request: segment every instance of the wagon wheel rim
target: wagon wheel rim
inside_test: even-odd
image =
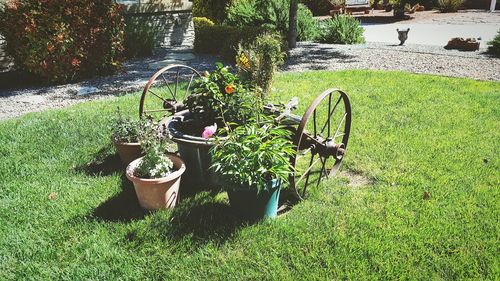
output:
[[[295,168],[290,178],[290,184],[296,199],[301,200],[307,197],[307,192],[313,187],[317,187],[323,179],[333,177],[339,168],[346,154],[351,125],[351,108],[348,95],[344,92],[338,89],[330,89],[325,91],[313,101],[302,118],[295,135],[294,142],[296,152],[291,159],[291,164]],[[322,114],[322,118],[318,117]],[[322,109],[325,108],[326,112]]]
[[[149,80],[143,90],[140,101],[139,110],[139,118],[147,117],[157,121],[174,114],[182,109],[183,102],[193,89],[193,84],[196,79],[201,77],[200,73],[195,69],[185,65],[176,64],[166,66],[155,73]]]

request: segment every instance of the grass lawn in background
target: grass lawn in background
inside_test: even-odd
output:
[[[147,213],[138,207],[133,188],[123,174],[110,140],[110,120],[118,106],[133,116],[137,115],[140,94],[84,103],[64,109],[27,114],[23,117],[0,122],[0,280],[116,280],[177,279],[190,280],[223,279],[421,279],[496,279],[500,274],[500,157],[500,83],[393,72],[359,71],[288,73],[278,75],[271,96],[274,101],[287,101],[294,96],[299,96],[300,106],[296,113],[301,115],[317,95],[327,88],[338,87],[350,94],[353,119],[348,151],[341,170],[365,179],[361,184],[350,186],[348,178],[339,177],[326,181],[306,200],[278,219],[248,226],[240,223],[232,216],[225,193],[203,192],[185,200],[174,210]],[[430,198],[424,201],[423,192],[428,192]]]

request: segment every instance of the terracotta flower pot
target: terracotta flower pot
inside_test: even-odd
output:
[[[143,155],[141,149],[140,143],[137,142],[133,143],[125,143],[116,141],[114,138],[112,140],[115,146],[121,160],[123,164],[127,165],[134,160],[139,158]]]
[[[179,188],[182,175],[186,169],[185,165],[181,158],[175,155],[167,155],[173,163],[174,171],[165,177],[161,178],[151,179],[140,178],[135,176],[134,172],[142,159],[142,157],[131,162],[126,169],[126,176],[133,184],[141,207],[150,210],[171,208],[175,207],[179,197]]]

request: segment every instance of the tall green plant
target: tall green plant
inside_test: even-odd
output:
[[[265,0],[240,0],[233,3],[228,10],[228,15],[225,24],[233,26],[262,26],[278,32],[283,36],[287,35],[289,24],[289,12],[290,0],[275,0],[271,1]],[[297,22],[298,41],[302,41],[313,40],[318,33],[318,28],[317,23],[309,9],[305,5],[299,4]]]
[[[488,43],[489,47],[488,48],[488,52],[492,54],[497,57],[500,57],[500,29],[497,34],[493,40],[489,42]]]
[[[262,97],[263,98],[269,93],[277,67],[283,63],[284,57],[284,53],[282,50],[282,43],[280,35],[267,33],[260,36],[252,43],[248,45],[240,45],[237,57],[236,58],[238,68],[242,77],[244,77],[257,87],[261,89]]]
[[[339,15],[327,20],[322,21],[320,24],[320,30],[319,41],[323,43],[342,44],[355,44],[364,43],[365,41],[363,34],[364,30],[359,21],[351,16],[343,15]]]
[[[438,5],[439,3],[439,9],[440,11],[445,13],[452,12],[457,12],[459,8],[463,5],[464,1],[465,0],[439,0]]]
[[[268,180],[278,179],[286,183],[293,168],[290,163],[289,159],[294,154],[294,149],[289,137],[290,131],[283,127],[274,125],[272,120],[266,121],[260,119],[238,127],[233,131],[229,132],[228,137],[224,139],[218,139],[218,141],[212,150],[212,168],[223,177],[225,181],[233,185],[243,186],[249,188],[256,188],[259,192],[266,189]]]

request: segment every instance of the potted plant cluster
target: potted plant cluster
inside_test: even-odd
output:
[[[157,209],[174,208],[178,201],[181,177],[186,169],[185,165],[181,158],[171,152],[173,148],[164,131],[154,122],[147,121],[140,132],[141,145],[144,152],[144,156],[133,161],[129,164],[126,170],[126,176],[133,184],[140,204],[143,208],[151,210]]]
[[[274,123],[274,120],[260,116],[255,120],[229,131],[226,138],[219,138],[212,150],[212,168],[223,178],[224,186],[228,193],[230,204],[239,215],[248,220],[258,220],[264,218],[273,218],[277,216],[278,201],[281,188],[286,184],[293,169],[289,160],[294,152],[293,146],[290,140],[290,131],[284,127]]]
[[[112,141],[115,146],[121,160],[123,164],[127,165],[134,160],[142,156],[141,146],[139,140],[140,121],[136,121],[131,118],[127,118],[121,114],[120,109],[117,109],[117,116],[114,121],[112,127]]]
[[[258,94],[251,84],[231,72],[229,68],[218,63],[215,70],[211,73],[205,72],[204,76],[193,82],[193,91],[184,101],[187,110],[177,114],[168,120],[167,125],[170,134],[178,145],[180,155],[186,163],[188,168],[186,176],[193,188],[215,186],[219,184],[218,179],[209,169],[211,163],[209,150],[213,145],[214,136],[219,132],[216,128],[223,128],[227,126],[234,127],[249,121],[256,107]]]

